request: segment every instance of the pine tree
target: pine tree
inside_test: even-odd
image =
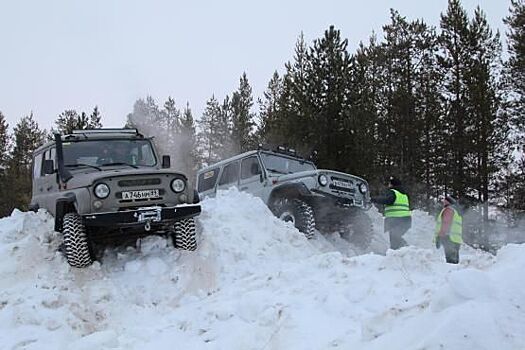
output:
[[[202,152],[204,165],[211,164],[233,155],[231,144],[231,128],[229,114],[229,108],[230,104],[228,96],[221,105],[214,95],[206,102],[206,107],[201,118],[198,123],[200,131],[198,134],[198,142],[200,151]]]
[[[199,168],[201,164],[200,156],[197,145],[196,128],[191,109],[189,103],[187,103],[183,111],[181,119],[181,129],[180,136],[182,141],[181,148],[181,152],[183,156],[183,169],[192,181],[195,178],[196,172]]]
[[[253,137],[254,115],[251,111],[253,104],[252,89],[248,81],[246,73],[244,72],[240,79],[239,87],[238,90],[233,93],[230,104],[232,128],[232,139],[234,151],[236,153],[241,153],[252,149],[254,145]]]
[[[256,134],[256,139],[258,143],[267,144],[274,144],[278,143],[278,117],[280,112],[279,103],[282,94],[283,84],[281,78],[276,70],[268,84],[267,89],[263,94],[264,99],[258,99],[259,109],[259,123]]]
[[[348,153],[354,144],[353,136],[355,132],[355,127],[350,115],[350,96],[348,86],[351,60],[347,50],[348,40],[341,38],[340,32],[331,25],[322,38],[315,40],[307,55],[309,63],[307,74],[310,85],[307,91],[307,108],[314,112],[306,115],[305,119],[307,132],[307,145],[318,150],[321,161],[319,165],[343,171],[349,158]]]
[[[286,71],[283,77],[283,86],[278,105],[278,111],[272,127],[271,132],[278,144],[292,145],[296,148],[305,153],[314,149],[308,142],[308,129],[303,127],[308,124],[308,120],[313,114],[313,108],[307,98],[310,85],[307,74],[311,64],[307,58],[307,47],[305,43],[303,33],[301,33],[295,45],[293,61],[285,64]]]
[[[517,157],[511,167],[508,176],[507,187],[511,194],[508,196],[508,207],[513,210],[525,212],[525,156],[523,155],[525,150],[525,41],[525,0],[511,0],[510,14],[503,20],[508,27],[507,37],[508,43],[509,58],[505,65],[505,76],[506,88],[509,98],[508,97],[507,111],[514,134],[512,140],[512,145],[508,148],[518,151],[513,155]]]
[[[6,171],[8,164],[9,160],[10,142],[10,136],[8,132],[8,125],[2,112],[0,112],[0,193],[2,193],[2,201],[0,201],[0,217],[4,216],[9,215],[12,209],[9,198],[11,192],[9,189],[9,180]]]
[[[89,128],[92,129],[102,128],[101,117],[100,110],[99,112],[98,106],[95,106],[89,118]]]
[[[9,150],[9,140],[10,142],[8,131],[8,124],[4,116],[0,110],[0,172],[4,172],[2,171],[5,170],[8,158]]]
[[[10,189],[9,193],[14,197],[10,201],[11,209],[16,208],[27,210],[31,197],[31,167],[33,151],[45,142],[46,132],[40,129],[37,122],[34,119],[32,112],[30,115],[23,118],[18,122],[14,129],[14,142],[12,154],[9,163],[7,171],[7,175],[9,179]]]
[[[352,159],[344,170],[353,173],[361,174],[375,188],[379,188],[383,184],[385,176],[384,164],[382,160],[385,156],[386,145],[378,138],[378,130],[380,126],[378,122],[382,113],[382,96],[384,69],[384,50],[378,46],[376,37],[373,33],[366,47],[361,41],[356,52],[352,57],[352,62],[350,72],[350,91],[352,104],[350,113],[355,130],[352,136],[353,142],[351,149],[352,153],[347,150],[346,154]]]
[[[502,165],[502,161],[496,151],[498,145],[502,144],[507,138],[506,125],[505,120],[501,121],[498,114],[500,105],[499,88],[496,77],[501,75],[501,67],[499,63],[501,52],[501,46],[498,33],[493,34],[481,9],[478,6],[469,27],[470,35],[470,64],[466,75],[468,100],[467,112],[471,117],[473,138],[471,138],[473,158],[469,163],[472,181],[470,186],[478,191],[478,201],[484,204],[483,217],[486,223],[488,219],[489,184],[492,176]]]
[[[66,110],[60,114],[55,122],[56,130],[53,130],[53,133],[69,134],[73,132],[73,130],[83,130],[101,128],[102,126],[100,113],[97,106],[95,106],[92,113],[88,116],[86,112],[81,112],[80,114],[75,110]]]
[[[462,7],[459,0],[449,0],[446,13],[441,15],[441,27],[440,44],[442,51],[440,58],[440,64],[447,73],[445,77],[444,98],[446,105],[445,117],[442,123],[448,143],[445,147],[447,153],[444,160],[448,165],[448,179],[444,183],[445,189],[452,187],[452,192],[457,196],[461,197],[467,193],[466,189],[469,181],[466,161],[470,148],[470,141],[471,137],[466,126],[472,124],[467,113],[468,105],[468,95],[466,85],[466,77],[471,59],[469,47],[470,43],[469,25],[466,11]]]

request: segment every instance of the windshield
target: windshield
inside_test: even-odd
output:
[[[299,172],[303,171],[307,171],[316,170],[316,167],[310,162],[303,160],[295,159],[277,155],[264,153],[261,153],[262,160],[266,169],[271,172],[283,174],[287,174]]]
[[[98,167],[110,165],[150,166],[156,165],[156,159],[151,144],[149,140],[87,140],[89,141],[63,142],[64,165],[71,167],[85,166],[92,167]]]

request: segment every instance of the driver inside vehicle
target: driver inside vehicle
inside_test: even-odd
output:
[[[134,157],[130,153],[127,143],[123,142],[113,142],[110,144],[105,144],[101,151],[101,155],[99,158],[97,163],[100,165],[116,163],[134,164]]]

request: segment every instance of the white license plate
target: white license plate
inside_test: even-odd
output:
[[[130,191],[122,192],[122,199],[125,200],[132,200],[143,199],[156,198],[160,197],[160,194],[158,189],[154,190],[150,190]]]
[[[352,189],[353,187],[353,185],[351,183],[337,180],[332,180],[332,183],[336,186],[342,188]]]

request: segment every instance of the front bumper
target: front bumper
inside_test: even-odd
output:
[[[193,217],[199,215],[202,207],[198,204],[185,204],[183,205],[168,207],[148,207],[124,211],[90,214],[82,215],[82,219],[85,226],[96,227],[125,227],[145,225],[146,223],[153,224],[160,224],[178,221],[179,220]]]
[[[312,189],[311,191],[317,195],[323,197],[334,205],[341,208],[350,208],[357,207],[366,210],[370,209],[372,205],[370,201],[365,198],[362,200],[356,200],[355,198],[341,197],[333,194],[318,190]]]

